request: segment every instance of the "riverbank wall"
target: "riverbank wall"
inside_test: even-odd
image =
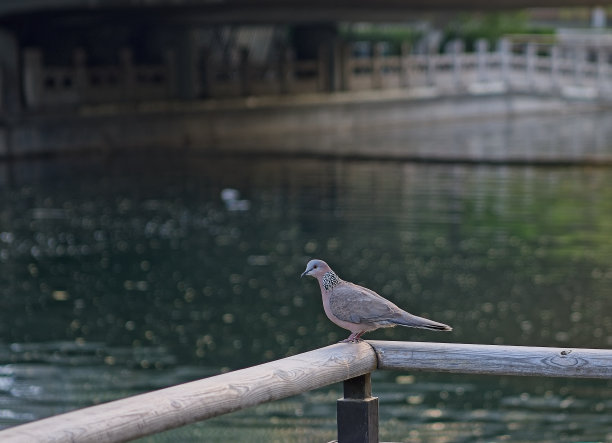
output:
[[[362,155],[403,157],[401,144],[378,146],[369,134],[400,128],[408,130],[430,124],[451,121],[589,112],[605,109],[606,104],[591,100],[579,100],[557,96],[514,94],[483,94],[476,96],[438,97],[429,89],[403,90],[368,91],[315,94],[287,97],[279,96],[242,98],[191,102],[163,101],[138,104],[111,104],[81,107],[67,112],[31,113],[19,120],[4,124],[0,141],[0,156],[6,158],[93,151],[110,151],[139,148],[188,149],[200,152],[229,154],[233,152],[248,153],[307,154],[331,156]],[[361,136],[369,142],[353,143]]]

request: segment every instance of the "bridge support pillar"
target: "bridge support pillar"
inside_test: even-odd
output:
[[[178,32],[178,45],[176,48],[176,61],[177,67],[175,80],[177,83],[174,87],[180,99],[188,100],[197,98],[200,94],[199,63],[199,52],[197,40],[197,31],[192,28],[188,27]]]
[[[344,381],[344,398],[337,400],[337,411],[338,443],[378,443],[378,397],[372,397],[371,382],[371,375],[369,373],[364,375],[352,378]]]
[[[22,110],[22,106],[21,91],[22,87],[21,82],[22,75],[19,58],[19,45],[16,37],[11,33],[5,30],[0,30],[0,112],[5,112],[16,117]]]

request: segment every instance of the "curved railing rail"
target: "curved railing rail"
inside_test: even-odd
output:
[[[612,379],[612,350],[411,342],[368,341],[355,344],[337,344],[268,363],[215,376],[62,414],[0,431],[0,442],[114,442],[127,441],[319,388],[331,384],[344,381],[344,399],[338,400],[338,429],[340,441],[378,442],[378,399],[372,397],[369,373],[377,369],[406,370],[503,375],[542,376]]]

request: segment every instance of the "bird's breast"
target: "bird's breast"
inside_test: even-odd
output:
[[[329,290],[325,290],[323,287],[321,291],[322,297],[322,301],[325,313],[330,320],[335,321],[336,319],[331,309],[330,301],[333,290],[333,289]]]

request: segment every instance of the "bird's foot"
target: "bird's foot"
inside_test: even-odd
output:
[[[362,334],[350,334],[349,337],[339,341],[338,343],[358,343],[364,339],[358,337]]]
[[[340,341],[339,343],[358,343],[363,341],[363,339],[356,337],[347,337],[349,338]]]

